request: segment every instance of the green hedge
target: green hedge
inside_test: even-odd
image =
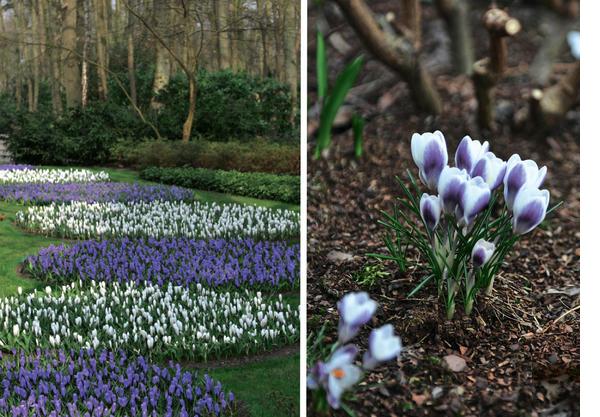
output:
[[[267,199],[296,204],[300,204],[300,176],[278,175],[262,173],[244,173],[233,171],[214,170],[199,168],[160,168],[154,167],[143,170],[140,175],[142,179],[167,184],[237,195],[263,199]]]

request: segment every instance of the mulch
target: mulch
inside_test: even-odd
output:
[[[392,323],[403,341],[404,351],[397,362],[384,364],[368,375],[347,403],[357,416],[525,416],[566,417],[579,415],[580,364],[579,283],[580,258],[579,253],[579,111],[575,108],[561,125],[549,131],[516,127],[509,121],[527,104],[523,94],[531,85],[525,71],[540,43],[535,24],[536,9],[514,5],[510,12],[521,20],[525,30],[509,44],[509,62],[514,70],[498,87],[497,95],[502,108],[500,123],[495,132],[480,132],[474,121],[475,100],[469,78],[448,75],[442,71],[435,75],[435,83],[443,98],[444,110],[440,117],[421,116],[414,110],[407,91],[400,91],[400,99],[384,113],[371,120],[366,126],[364,156],[359,160],[354,160],[352,132],[337,134],[327,158],[308,160],[308,332],[316,332],[326,323],[328,341],[334,342],[338,317],[335,303],[348,291],[366,290],[380,305],[372,326]],[[409,151],[412,132],[432,131],[437,129],[445,133],[450,155],[464,134],[490,141],[491,150],[504,159],[515,153],[549,167],[544,187],[550,190],[552,202],[563,201],[563,205],[550,216],[544,224],[519,242],[497,276],[493,296],[477,298],[473,315],[465,318],[458,304],[455,321],[448,321],[432,287],[428,287],[409,299],[407,295],[427,272],[427,267],[417,259],[406,272],[400,273],[393,263],[384,264],[389,274],[370,287],[361,287],[354,278],[366,264],[374,262],[365,254],[386,251],[382,239],[385,232],[378,222],[381,210],[390,211],[401,192],[394,176],[405,178],[406,169],[416,170]],[[464,359],[467,366],[462,372],[450,371],[443,363],[446,355],[455,355]],[[425,5],[424,40],[439,21],[431,8]],[[374,62],[359,83],[381,76],[386,71]],[[396,9],[398,2],[371,2],[379,12]],[[358,42],[351,30],[342,24],[341,30],[346,40],[353,44]],[[363,350],[366,346],[370,325],[355,340]],[[335,260],[327,256],[334,251],[350,254],[353,258]],[[478,57],[485,49],[485,35],[477,38]],[[314,75],[310,72],[309,98],[314,99]],[[332,52],[329,59],[334,67],[341,58]],[[473,26],[482,12],[482,8],[473,11]],[[309,156],[313,151],[314,141],[310,141]]]

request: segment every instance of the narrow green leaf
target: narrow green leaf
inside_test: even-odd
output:
[[[365,122],[363,117],[355,114],[352,118],[352,122],[354,137],[354,149],[356,158],[360,158],[363,153],[363,133]]]
[[[316,65],[318,89],[318,96],[323,103],[325,96],[326,98],[328,81],[327,76],[327,61],[325,41],[323,34],[319,30],[317,33],[317,46]]]
[[[410,298],[414,295],[426,284],[433,278],[433,275],[429,275],[421,281],[407,296],[407,298]]]

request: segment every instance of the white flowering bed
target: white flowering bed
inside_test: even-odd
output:
[[[0,170],[0,184],[35,183],[72,183],[95,182],[110,181],[109,174],[103,171],[95,172],[85,169],[50,169],[36,168],[38,169]]]
[[[247,205],[187,202],[155,201],[153,202],[130,202],[120,203],[114,202],[96,203],[78,202],[31,207],[17,213],[16,218],[18,224],[26,229],[43,234],[66,238],[131,237],[182,237],[207,239],[220,237],[229,238],[253,237],[259,239],[287,238],[299,234],[299,213],[291,210],[279,210]]]
[[[121,349],[159,359],[205,359],[209,357],[250,353],[297,341],[299,337],[299,312],[281,300],[264,299],[259,292],[217,292],[199,285],[188,288],[177,286],[160,287],[151,285],[92,283],[92,287],[84,287],[82,283],[74,283],[55,292],[50,290],[0,299],[0,348],[19,347],[28,351],[43,348],[77,349],[81,347],[100,349]]]

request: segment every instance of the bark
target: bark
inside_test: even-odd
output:
[[[30,5],[31,26],[30,36],[33,41],[29,48],[32,68],[32,73],[30,79],[31,88],[29,110],[32,112],[36,112],[38,107],[40,79],[40,62],[42,54],[42,49],[40,45],[39,39],[33,39],[35,35],[39,35],[39,16],[35,2],[31,2]]]
[[[403,27],[409,31],[409,36],[413,42],[414,47],[418,50],[421,44],[421,9],[420,0],[401,0],[401,9],[400,22]]]
[[[108,97],[108,79],[107,75],[108,61],[108,20],[105,0],[95,0],[94,3],[97,40],[96,39],[97,57],[98,90],[99,98],[105,101]]]
[[[231,62],[230,49],[227,18],[228,18],[228,8],[229,0],[215,0],[216,20],[217,25],[216,29],[218,37],[218,55],[219,69],[226,69],[231,67]]]
[[[438,11],[445,22],[451,41],[453,63],[455,71],[460,74],[471,74],[474,61],[474,52],[468,16],[468,8],[467,3],[463,0],[436,0],[436,4]]]
[[[63,110],[63,106],[60,88],[61,88],[61,72],[60,68],[61,50],[61,37],[58,28],[62,27],[61,15],[57,12],[56,8],[49,7],[46,9],[47,15],[47,21],[54,23],[49,25],[52,41],[58,48],[50,48],[51,72],[51,86],[52,108],[55,115],[61,114]]]
[[[6,91],[8,85],[8,81],[9,75],[7,71],[7,58],[8,52],[6,47],[6,43],[3,39],[0,43],[0,92]],[[0,36],[3,37],[6,31],[4,19],[3,7],[0,7]]]
[[[63,84],[65,88],[66,101],[67,107],[77,107],[81,105],[81,80],[79,68],[79,60],[76,54],[71,51],[76,51],[77,45],[77,0],[65,0],[63,10],[62,44],[63,48],[62,61],[64,63],[63,70]]]
[[[91,42],[90,11],[90,6],[89,2],[92,0],[83,0],[83,10],[84,32],[84,39],[82,51],[82,72],[81,70],[82,107],[86,107],[88,99],[89,84],[88,67],[88,57],[89,45]]]
[[[182,141],[185,143],[189,142],[195,116],[197,93],[197,88],[196,83],[193,77],[188,79],[189,97],[188,110],[188,114],[185,122],[183,126]]]
[[[537,89],[532,91],[531,107],[533,116],[538,125],[547,126],[552,127],[562,120],[567,112],[576,105],[579,100],[580,84],[580,63],[578,60],[566,74],[562,76],[558,83],[543,90]]]
[[[406,82],[411,90],[412,97],[419,109],[434,114],[441,113],[441,100],[428,73],[420,64],[416,51],[410,47],[409,41],[406,48],[400,49],[394,47],[388,40],[375,19],[371,11],[363,0],[336,0],[350,24],[355,30],[365,46],[376,58],[398,74]]]
[[[132,13],[128,13],[127,32],[127,63],[128,67],[129,87],[132,104],[134,107],[137,106],[137,88],[136,84],[135,63],[135,54],[133,34],[134,30],[133,18],[131,14]]]
[[[296,48],[297,33],[295,21],[296,17],[294,3],[292,0],[288,0],[285,5],[285,16],[284,27],[287,29],[284,31],[285,39],[285,77],[290,86],[292,105],[292,113],[291,118],[295,117],[295,111],[297,103],[298,78],[297,74],[298,72]]]
[[[477,123],[481,128],[492,129],[494,124],[494,97],[496,81],[496,78],[490,68],[489,60],[487,58],[476,62],[473,66],[472,80],[474,84],[476,97],[478,105],[477,110]]]
[[[171,62],[169,53],[165,45],[155,38],[155,70],[152,90],[153,94],[150,105],[152,109],[159,111],[164,107],[164,103],[162,103],[158,100],[158,96],[163,89],[167,86],[170,80],[170,74]],[[168,7],[170,2],[161,0],[154,0],[154,21],[157,35],[163,39],[167,30],[169,13]]]

